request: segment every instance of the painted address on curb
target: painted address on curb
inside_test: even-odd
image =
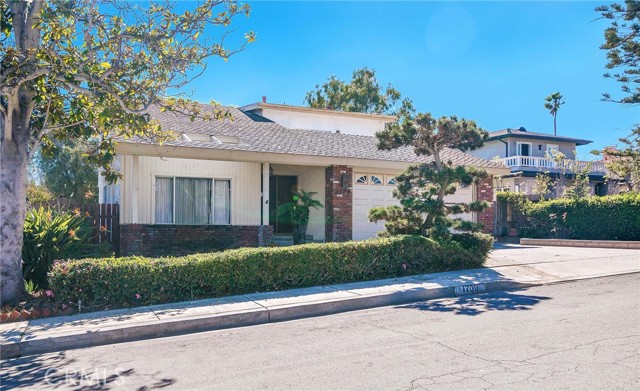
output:
[[[474,293],[482,292],[486,291],[486,287],[485,284],[472,284],[470,285],[458,286],[454,287],[454,292],[456,295],[460,295]]]

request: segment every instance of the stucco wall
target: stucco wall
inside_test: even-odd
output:
[[[509,156],[518,156],[517,147],[517,143],[522,142],[531,143],[531,156],[536,157],[546,157],[546,150],[548,144],[558,145],[558,149],[569,159],[574,158],[575,143],[562,142],[539,140],[523,139],[512,137],[505,140],[509,142]]]

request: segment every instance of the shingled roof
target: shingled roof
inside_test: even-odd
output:
[[[378,150],[375,136],[353,135],[324,131],[287,128],[255,113],[242,111],[233,107],[226,107],[233,118],[216,121],[206,121],[199,119],[192,121],[185,115],[171,112],[150,111],[153,118],[159,121],[165,130],[171,130],[179,134],[197,134],[238,138],[238,143],[220,143],[213,141],[191,141],[180,138],[163,144],[169,146],[265,153],[362,159],[414,163],[430,162],[433,158],[416,155],[410,147],[403,147],[388,151]],[[454,149],[445,149],[443,159],[450,160],[453,164],[488,168],[504,166],[497,163],[473,156]],[[154,144],[150,140],[138,137],[128,139],[119,139],[120,143]]]

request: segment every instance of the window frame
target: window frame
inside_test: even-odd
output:
[[[517,141],[516,144],[516,148],[517,156],[521,156],[532,157],[533,155],[533,146],[532,148],[533,143],[531,142],[525,142]],[[521,146],[525,144],[529,146],[529,155],[522,155],[522,153]]]
[[[152,174],[153,179],[152,184],[152,208],[151,213],[153,224],[162,225],[187,225],[194,226],[213,225],[218,226],[233,225],[234,218],[232,206],[233,206],[232,194],[233,182],[233,178],[229,177],[210,177],[194,175],[161,174]],[[213,222],[206,224],[177,224],[175,221],[176,197],[175,193],[177,178],[200,179],[206,179],[211,181],[211,195],[210,193],[211,206],[209,218],[213,221],[215,204],[215,181],[229,181],[229,223],[217,223]],[[156,195],[157,178],[169,178],[173,179],[172,210],[172,222],[168,223],[159,223],[155,221]]]

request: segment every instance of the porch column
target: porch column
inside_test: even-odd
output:
[[[481,180],[479,184],[475,186],[476,193],[475,198],[478,201],[487,201],[491,206],[482,212],[477,213],[477,221],[483,225],[482,232],[490,234],[494,234],[495,216],[495,205],[493,197],[494,190],[493,189],[493,179],[490,177]]]
[[[352,239],[352,227],[353,215],[352,206],[353,202],[352,187],[353,179],[352,168],[347,166],[330,166],[326,168],[325,183],[325,211],[326,215],[325,232],[325,240],[329,242],[332,241],[347,241]]]
[[[270,181],[270,163],[265,161],[262,165],[262,187],[261,185],[262,193],[262,225],[267,226],[269,225],[269,197],[270,191],[269,187]]]

